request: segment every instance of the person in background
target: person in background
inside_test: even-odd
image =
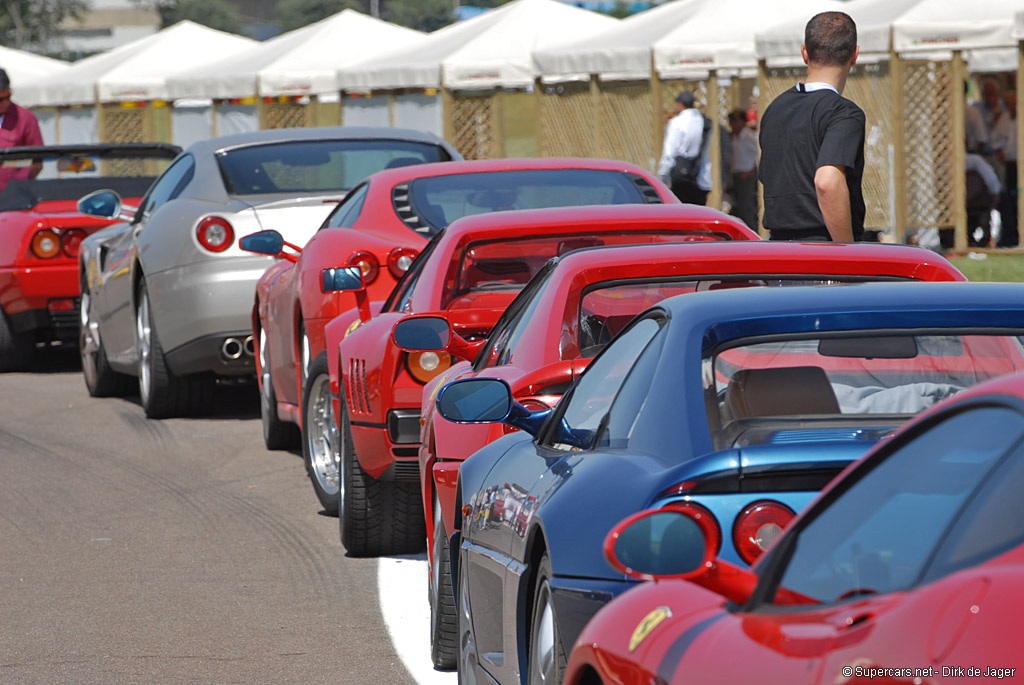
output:
[[[663,143],[663,149],[657,173],[671,188],[674,194],[684,203],[706,205],[708,192],[711,187],[710,164],[707,158],[709,136],[704,135],[705,127],[705,118],[695,106],[695,97],[691,91],[680,91],[675,100],[676,115],[668,122]],[[681,167],[685,167],[685,173],[677,173]],[[687,164],[680,164],[681,160],[686,160]]]
[[[848,242],[861,239],[864,232],[865,205],[862,188],[864,164],[865,118],[863,109],[841,95],[859,54],[856,25],[850,16],[842,12],[830,11],[814,15],[806,26],[802,56],[807,66],[807,80],[775,98],[762,115],[759,125],[761,156],[757,175],[763,186],[764,210],[763,222],[773,240],[803,240]]]
[[[12,102],[10,81],[6,71],[0,67],[0,148],[36,145],[42,145],[43,141],[37,119],[31,111]],[[11,179],[21,179],[36,178],[42,169],[42,163],[34,160],[29,167],[0,167],[0,192]]]
[[[1019,191],[1017,173],[1018,149],[1017,126],[1017,109],[1016,92],[1010,91],[1004,97],[1005,108],[993,128],[993,145],[997,157],[1004,167],[1004,180],[998,208],[1002,224],[997,247],[1015,247],[1019,244],[1018,221],[1018,195]]]
[[[757,178],[758,145],[757,134],[747,124],[746,113],[739,108],[729,113],[728,118],[732,138],[731,171],[729,186],[733,199],[732,214],[740,218],[755,232],[758,228]]]

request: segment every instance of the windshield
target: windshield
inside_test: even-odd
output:
[[[1014,335],[978,335],[948,331],[914,335],[878,334],[865,330],[820,337],[773,341],[734,346],[706,360],[714,374],[705,378],[705,390],[716,398],[709,403],[709,424],[722,427],[715,437],[719,448],[759,444],[775,436],[780,426],[796,430],[786,419],[801,418],[804,428],[820,428],[829,419],[865,419],[865,425],[889,425],[899,423],[970,385],[1024,368],[1024,351]],[[774,430],[767,419],[778,420]]]
[[[412,210],[435,232],[461,217],[497,211],[592,205],[660,203],[651,186],[642,178],[621,171],[590,169],[534,169],[445,175],[415,179],[408,186]]]
[[[242,147],[218,153],[217,157],[228,193],[242,195],[293,192],[335,192],[350,189],[367,176],[386,168],[431,162],[443,161],[440,150],[436,145],[396,140],[316,140],[299,142],[295,141]]]

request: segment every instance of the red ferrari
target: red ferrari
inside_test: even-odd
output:
[[[10,181],[0,194],[0,371],[13,371],[27,368],[37,342],[75,342],[79,335],[79,301],[78,246],[85,237],[116,221],[83,215],[77,208],[77,198],[100,188],[116,188],[130,204],[142,196],[155,177],[157,160],[171,160],[181,151],[178,147],[164,144],[117,144],[20,147],[0,150],[0,161],[6,165],[44,161],[44,172],[40,178]],[[54,168],[48,174],[48,168],[55,159]]]
[[[478,377],[505,379],[518,402],[533,411],[553,407],[570,383],[588,363],[635,315],[667,297],[685,293],[760,285],[773,287],[814,283],[845,283],[869,280],[965,280],[962,274],[942,256],[914,247],[868,244],[843,245],[758,242],[754,243],[623,247],[582,251],[552,261],[515,299],[495,325],[474,361],[460,361],[426,385],[422,407],[422,442],[419,453],[421,487],[431,563],[429,595],[435,623],[433,653],[437,667],[453,667],[454,653],[445,656],[439,641],[446,639],[443,616],[449,605],[438,597],[451,595],[451,584],[442,559],[448,555],[448,541],[455,528],[458,473],[461,462],[486,444],[516,429],[500,424],[451,423],[438,414],[433,400],[441,386],[454,380]],[[403,327],[432,324],[433,316],[409,320]],[[451,328],[441,319],[439,327]]]
[[[611,564],[630,577],[657,580],[631,589],[599,611],[577,639],[563,680],[567,685],[675,683],[729,683],[914,684],[959,683],[974,677],[990,683],[1024,674],[1024,658],[1014,626],[1024,595],[1024,505],[1019,494],[1024,486],[1024,376],[1017,373],[964,390],[917,417],[845,470],[781,535],[751,570],[717,560],[718,532],[694,507],[653,509],[630,517],[613,529],[604,546]]]
[[[453,354],[470,359],[511,300],[550,259],[580,248],[641,243],[662,245],[680,241],[757,240],[758,236],[739,221],[715,210],[677,204],[670,206],[581,207],[496,213],[460,219],[435,238],[425,249],[376,316],[371,319],[364,306],[361,323],[353,313],[335,318],[325,329],[329,354],[324,368],[315,362],[310,375],[329,372],[329,383],[307,400],[317,410],[308,428],[329,448],[328,457],[313,464],[313,483],[324,509],[339,512],[341,539],[351,554],[372,555],[420,550],[425,542],[419,476],[420,410],[424,385],[451,366]],[[395,324],[416,313],[440,313],[458,335],[446,352],[404,351],[417,341],[403,340]],[[333,398],[343,397],[335,420]]]

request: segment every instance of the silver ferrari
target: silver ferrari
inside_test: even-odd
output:
[[[203,413],[211,408],[217,378],[254,374],[251,314],[256,282],[274,259],[240,250],[239,238],[267,228],[281,232],[286,242],[302,247],[348,190],[370,173],[389,167],[462,158],[450,145],[432,134],[403,129],[333,127],[271,130],[199,141],[183,151],[153,183],[137,208],[125,206],[116,192],[102,189],[79,200],[82,213],[122,220],[85,238],[79,252],[81,351],[84,380],[92,396],[107,396],[128,392],[132,376],[137,377],[142,406],[150,418]]]

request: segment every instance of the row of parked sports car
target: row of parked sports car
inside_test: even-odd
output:
[[[84,381],[94,397],[138,391],[147,416],[157,418],[206,412],[219,382],[256,375],[266,447],[301,448],[316,496],[325,511],[338,516],[341,541],[352,556],[428,551],[432,659],[467,683],[832,682],[943,680],[945,668],[1019,665],[1003,613],[1024,590],[1015,572],[1024,536],[1016,511],[1024,382],[964,389],[1024,369],[1024,285],[968,283],[948,260],[922,249],[897,245],[769,243],[720,211],[680,204],[658,178],[628,163],[582,159],[466,161],[433,135],[389,129],[304,129],[218,138],[179,151],[158,147],[9,152],[12,158],[61,157],[70,169],[90,157],[175,157],[144,192],[126,178],[74,179],[77,203],[55,196],[69,180],[11,182],[0,204],[15,190],[36,195],[0,217],[23,225],[0,277],[0,358],[8,369],[23,363],[37,339],[69,336],[62,312],[77,314]]]

